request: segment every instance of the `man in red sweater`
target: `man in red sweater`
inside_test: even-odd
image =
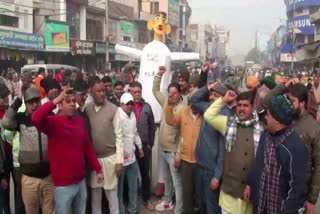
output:
[[[72,213],[85,214],[87,191],[86,193],[85,177],[86,173],[85,160],[87,160],[91,166],[96,172],[97,182],[103,182],[103,176],[101,172],[101,168],[89,139],[85,124],[82,118],[76,112],[76,100],[72,89],[67,88],[56,98],[52,101],[48,102],[41,107],[33,114],[32,119],[33,124],[40,130],[48,136],[48,156],[50,164],[50,168],[55,187],[55,208],[57,214],[68,214],[72,209]],[[50,113],[58,104],[61,114],[52,116]]]

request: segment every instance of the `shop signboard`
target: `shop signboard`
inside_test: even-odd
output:
[[[0,47],[14,48],[30,50],[35,50],[42,51],[44,48],[44,40],[42,36],[35,34],[33,34],[21,32],[0,29]]]
[[[168,23],[172,25],[173,26],[174,26],[178,27],[179,25],[179,11],[180,7],[179,5],[179,1],[175,0],[169,0],[168,5]]]
[[[281,53],[280,57],[280,61],[283,62],[292,62],[293,59],[293,63],[294,62],[298,61],[296,60],[296,56],[295,54],[285,53]]]
[[[62,51],[66,52],[70,50],[69,45],[70,32],[69,31],[69,26],[65,24],[50,22],[46,22],[45,27],[45,34],[46,50],[49,51],[53,51],[57,52]]]
[[[106,52],[106,43],[100,42],[96,42],[96,54],[105,54]]]
[[[311,23],[310,20],[310,16],[308,15],[304,15],[302,16],[298,16],[290,20],[289,19],[287,24],[288,28],[288,32],[289,31],[293,29],[297,28],[305,35],[310,35],[314,34],[314,27]]]
[[[96,43],[87,41],[75,40],[71,39],[71,53],[74,55],[95,55],[95,44]]]
[[[134,25],[130,23],[126,22],[120,22],[120,30],[126,35],[133,35],[134,33]]]

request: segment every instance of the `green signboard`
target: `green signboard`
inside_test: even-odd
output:
[[[69,42],[69,26],[64,24],[48,22],[45,25],[45,34],[46,50],[49,51],[69,51],[70,47]]]
[[[120,22],[120,27],[121,31],[125,33],[125,34],[132,35],[134,30],[134,25],[129,23],[124,22]]]

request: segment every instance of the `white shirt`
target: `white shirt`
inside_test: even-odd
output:
[[[135,152],[135,145],[140,149],[142,149],[142,143],[137,130],[136,119],[135,115],[132,111],[129,118],[128,114],[120,107],[118,109],[119,113],[120,125],[122,129],[122,131],[123,137],[122,137],[124,148],[124,152],[128,153],[129,157],[125,159],[124,160],[123,166],[127,166],[135,162],[136,161]]]

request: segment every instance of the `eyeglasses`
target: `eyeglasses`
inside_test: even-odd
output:
[[[129,106],[133,106],[134,104],[134,103],[130,101],[131,102],[129,102],[126,104],[124,105]]]

